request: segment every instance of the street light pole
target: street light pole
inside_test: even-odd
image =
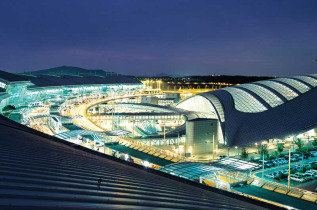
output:
[[[114,108],[112,108],[112,130],[114,130]]]
[[[166,149],[166,138],[165,134],[166,136],[165,129],[165,121],[163,125],[164,125],[164,136],[163,140],[164,146],[164,152]]]
[[[214,136],[214,132],[213,134],[213,147],[212,156],[212,160],[214,163],[214,157],[215,147],[215,143],[214,139],[215,141]]]
[[[179,130],[178,132],[178,156],[180,154],[179,149],[179,140],[180,142],[179,134]]]
[[[290,170],[291,156],[291,151],[289,148],[289,161],[288,174],[288,190],[290,190],[290,174],[291,174]]]
[[[132,129],[133,133],[133,139],[135,136],[135,116],[133,116],[134,120],[133,118],[133,129],[132,127],[133,131]]]
[[[263,153],[262,156],[262,180],[264,176],[264,152],[261,153]],[[261,147],[262,149],[263,145],[261,142]],[[260,152],[262,150],[261,148]]]
[[[293,153],[294,151],[294,144],[295,136],[293,136]]]

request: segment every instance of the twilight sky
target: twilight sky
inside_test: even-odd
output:
[[[206,75],[212,74],[288,76],[312,73],[317,73],[317,62],[311,62],[317,58],[317,0],[168,0],[34,0],[0,0],[0,69],[15,72],[19,72],[42,69],[64,65],[69,65],[92,69],[102,69],[119,73],[136,75],[165,73]]]

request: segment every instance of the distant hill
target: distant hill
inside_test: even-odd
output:
[[[22,74],[33,75],[67,75],[86,76],[97,76],[95,75],[104,76],[115,76],[120,75],[114,72],[105,72],[107,71],[96,69],[98,70],[91,70],[77,67],[69,66],[59,66],[61,67],[57,67],[48,69],[40,70],[25,72]]]

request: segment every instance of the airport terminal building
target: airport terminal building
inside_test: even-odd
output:
[[[30,103],[34,103],[44,101],[44,100],[57,102],[58,98],[70,99],[73,97],[95,94],[106,94],[111,95],[123,92],[142,90],[143,84],[136,79],[128,77],[117,75],[104,76],[100,75],[86,75],[82,76],[78,75],[67,75],[49,74],[43,75],[21,74],[18,75],[9,73],[4,71],[0,71],[0,106],[1,110],[6,106],[11,105],[16,108],[23,107],[27,107]]]
[[[269,80],[255,82],[221,89],[196,95],[181,102],[176,106],[179,108],[204,113],[210,113],[219,121],[219,137],[225,139],[229,146],[246,145],[270,139],[283,139],[300,134],[317,127],[317,113],[316,109],[317,105],[317,73],[312,75],[289,77],[291,78],[280,78]]]
[[[218,139],[225,142],[230,146],[253,144],[255,142],[276,138],[284,139],[316,128],[317,122],[317,75],[310,75],[287,78],[280,78],[235,86],[195,95],[180,102],[175,107],[136,103],[122,103],[121,98],[135,100],[136,95],[143,96],[143,84],[135,78],[118,75],[70,75],[48,74],[16,74],[0,71],[0,127],[2,134],[0,145],[0,177],[3,181],[0,191],[2,195],[0,207],[44,208],[53,206],[61,208],[129,208],[147,209],[151,208],[208,209],[280,209],[273,203],[268,203],[241,194],[228,192],[225,188],[217,188],[208,186],[201,181],[203,175],[207,177],[212,173],[232,173],[228,168],[213,167],[187,159],[187,147],[191,149],[192,154],[204,151],[211,152],[218,143]],[[164,166],[158,163],[152,168],[147,160],[136,157],[140,152],[144,156],[165,161]],[[133,150],[136,155],[114,151],[114,146]],[[120,125],[119,120],[132,126],[129,132]],[[88,141],[79,139],[80,135],[96,136]],[[102,129],[102,121],[108,121],[110,129]],[[61,120],[74,123],[66,128]],[[145,134],[135,139],[134,135],[137,131]],[[162,130],[156,135],[147,135],[157,131],[157,126]],[[185,144],[184,153],[180,152],[180,144]],[[165,146],[174,147],[174,151],[165,150]],[[73,116],[73,110],[79,111],[80,116]],[[34,127],[49,130],[50,134]],[[192,179],[188,179],[188,174],[195,174]],[[115,114],[114,109],[124,111]],[[72,135],[75,139],[69,139],[67,135]],[[144,127],[135,128],[138,123]],[[166,134],[166,127],[172,130]],[[158,136],[157,145],[153,144]],[[102,117],[101,110],[106,111]],[[41,117],[46,120],[37,120]],[[211,172],[205,169],[212,168]]]

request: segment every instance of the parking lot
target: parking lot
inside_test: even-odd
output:
[[[316,192],[315,190],[317,186],[317,151],[312,151],[308,154],[295,154],[291,156],[291,180],[290,185],[295,187]],[[288,185],[288,156],[284,156],[286,157],[267,161],[264,161],[264,165],[265,167],[264,172],[262,177],[262,168],[258,170],[253,174],[264,179],[277,182],[282,184]],[[261,160],[259,164],[263,164]]]

